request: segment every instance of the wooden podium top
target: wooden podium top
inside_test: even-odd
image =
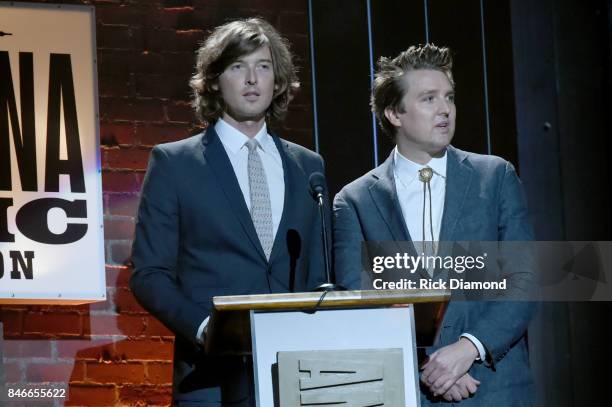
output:
[[[362,308],[402,304],[415,304],[429,302],[447,302],[450,298],[450,291],[442,290],[412,290],[408,291],[392,290],[360,290],[356,291],[328,291],[317,308],[351,308],[355,307]],[[315,307],[324,293],[318,292],[271,294],[237,295],[218,297],[213,297],[213,306],[216,311],[243,311],[247,310],[264,311],[306,309]]]
[[[415,304],[415,318],[418,341],[422,345],[433,341],[451,295],[450,291],[442,290],[365,290],[361,291],[339,291],[271,294],[228,296],[213,297],[213,310],[208,327],[205,347],[207,352],[218,353],[249,354],[251,350],[250,323],[249,311],[278,311],[293,310],[314,311],[318,309],[359,308],[372,308],[408,304]]]

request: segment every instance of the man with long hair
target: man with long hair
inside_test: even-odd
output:
[[[133,249],[134,272],[131,279],[131,288],[141,304],[176,334],[173,396],[175,404],[181,406],[254,406],[251,361],[242,357],[221,357],[204,354],[203,347],[213,296],[302,291],[312,289],[324,281],[323,248],[316,204],[310,195],[308,182],[310,173],[323,171],[323,162],[319,155],[305,148],[281,139],[269,131],[267,121],[281,121],[299,84],[288,44],[270,24],[258,18],[229,22],[216,28],[198,49],[195,73],[191,79],[194,108],[207,127],[204,133],[179,141],[156,146],[152,152],[143,186]]]

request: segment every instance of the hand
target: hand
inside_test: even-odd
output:
[[[478,386],[481,382],[475,379],[468,374],[470,373],[466,373],[466,374],[459,378],[451,388],[445,393],[442,396],[445,400],[451,402],[453,401],[458,402],[469,397],[477,391]]]
[[[465,338],[460,338],[457,342],[439,349],[431,355],[428,361],[422,367],[421,381],[430,389],[434,396],[442,395],[448,391],[455,382],[467,372],[478,355],[478,351],[471,341]]]

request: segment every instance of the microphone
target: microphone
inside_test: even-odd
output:
[[[310,175],[309,179],[310,191],[313,198],[316,201],[319,208],[319,212],[321,224],[323,249],[324,251],[324,263],[326,275],[326,282],[318,286],[315,290],[322,291],[335,291],[336,285],[331,282],[329,251],[329,246],[326,223],[324,205],[326,186],[325,178],[323,174],[319,172],[315,172]]]
[[[314,172],[309,176],[310,191],[313,197],[319,204],[319,205],[323,205],[322,201],[324,197],[323,195],[325,191],[325,178],[323,174],[319,172]]]

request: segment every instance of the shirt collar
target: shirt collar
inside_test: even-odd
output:
[[[222,119],[220,117],[215,124],[214,128],[220,140],[228,150],[235,154],[239,152],[241,148],[245,147],[245,144],[250,138],[246,135],[238,130]],[[267,127],[265,121],[263,125],[254,138],[258,141],[260,148],[266,152],[270,145],[273,141],[271,136],[267,132]]]
[[[435,174],[439,175],[446,179],[447,156],[446,149],[442,157],[433,157],[425,166],[414,162],[405,157],[401,154],[396,146],[394,150],[394,167],[396,175],[408,183],[417,178],[419,170],[427,166],[432,168]]]

